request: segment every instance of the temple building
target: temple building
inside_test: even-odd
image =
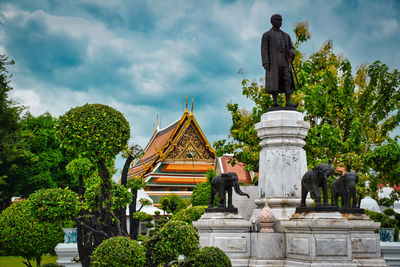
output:
[[[160,198],[164,195],[174,193],[186,198],[190,198],[194,187],[199,183],[207,181],[205,175],[208,169],[214,169],[216,155],[196,120],[193,114],[193,99],[190,115],[188,111],[188,102],[186,99],[186,106],[185,111],[180,119],[161,129],[159,129],[157,121],[157,128],[144,150],[144,155],[137,161],[134,164],[129,171],[129,176],[140,177],[144,179],[147,183],[146,192],[153,200],[155,204],[159,202]]]

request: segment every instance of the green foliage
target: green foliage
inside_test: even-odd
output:
[[[60,117],[56,125],[56,136],[61,142],[64,147],[79,156],[88,158],[93,162],[100,160],[105,160],[112,158],[125,148],[127,141],[130,136],[129,124],[122,113],[108,106],[100,104],[86,104],[83,106],[74,108],[70,110],[64,115]]]
[[[177,221],[169,221],[160,231],[155,234],[144,243],[146,250],[146,256],[147,264],[151,266],[156,266],[163,263],[165,264],[173,260],[177,260],[179,255],[183,255],[187,257],[192,256],[194,252],[198,250],[199,244],[199,237],[195,228],[185,222]]]
[[[388,211],[383,213],[376,212],[368,210],[365,210],[365,212],[373,221],[382,223],[381,224],[381,228],[394,228],[395,230],[395,241],[397,242],[399,239],[399,228],[400,224],[398,219],[393,219],[388,216],[393,216],[390,214],[396,215],[396,214],[393,209],[388,209]]]
[[[206,176],[208,182],[211,183],[211,181],[216,175],[217,177],[217,173],[211,168],[209,169],[208,169],[205,175],[205,178]]]
[[[19,125],[18,150],[19,154],[9,158],[6,170],[8,178],[6,178],[7,184],[6,190],[8,195],[21,195],[25,197],[39,189],[44,188],[53,188],[70,186],[74,191],[77,187],[77,180],[68,174],[65,167],[72,158],[71,155],[62,149],[59,142],[55,137],[55,128],[56,120],[48,113],[35,117],[27,112],[21,119]]]
[[[90,212],[95,211],[99,211],[100,208],[99,203],[101,203],[101,178],[96,174],[95,174],[88,178],[86,184],[86,188],[84,198],[85,209],[89,210]],[[131,202],[132,196],[128,189],[113,181],[111,181],[111,200],[110,206],[112,211],[119,209],[121,206],[125,206]]]
[[[204,182],[196,185],[192,193],[191,200],[192,205],[195,206],[208,206],[209,204],[211,193],[211,186],[209,182]],[[215,204],[216,206],[220,199],[218,195],[216,195],[214,201],[214,206]]]
[[[133,190],[133,191],[137,191],[146,187],[147,184],[143,179],[139,178],[134,178],[136,177],[129,179],[127,182],[127,188],[129,188]]]
[[[377,180],[382,181],[388,183],[392,186],[398,184],[400,181],[400,149],[399,138],[394,139],[389,139],[380,146],[375,149],[368,155],[366,160],[370,166],[376,171],[373,174]]]
[[[178,212],[171,217],[171,221],[175,220],[182,221],[186,222],[190,224],[194,221],[196,221],[204,214],[206,206],[192,206]]]
[[[137,266],[144,266],[145,260],[145,251],[143,247],[137,241],[128,239],[127,237],[114,237],[104,241],[96,248],[91,257],[91,266],[107,266],[114,267]]]
[[[216,247],[204,247],[195,253],[193,257],[186,260],[183,266],[187,266],[187,267],[191,266],[196,267],[228,267],[232,266],[231,262],[228,256],[220,249]]]
[[[162,209],[168,213],[172,213],[174,214],[179,211],[187,207],[188,205],[189,204],[183,200],[179,195],[175,194],[169,194],[162,197],[161,197],[160,201],[161,205],[161,209]]]
[[[153,219],[152,215],[151,215],[147,213],[142,211],[138,211],[133,214],[133,218],[136,219],[138,219],[140,221],[151,221]]]
[[[40,263],[41,255],[48,254],[55,254],[54,249],[57,244],[63,241],[63,232],[60,226],[56,224],[48,222],[39,222],[38,219],[31,215],[26,207],[28,200],[24,200],[13,204],[3,211],[0,215],[0,247],[6,251],[7,255],[14,256],[21,256],[27,260],[28,262],[33,259]]]
[[[55,222],[56,221],[67,221],[72,218],[76,216],[79,212],[81,207],[77,193],[72,191],[67,188],[63,189],[59,188],[57,189],[42,189],[30,195],[27,202],[26,201],[26,206],[30,213],[34,215],[38,219],[41,221]]]
[[[78,158],[69,162],[66,168],[67,173],[74,177],[84,176],[85,177],[89,176],[90,172],[93,171],[94,166],[93,165],[91,161],[87,158]]]
[[[16,62],[10,59],[4,54],[0,56],[0,126],[1,124],[0,131],[0,185],[3,185],[0,188],[0,198],[4,195],[8,195],[5,187],[6,183],[3,179],[7,177],[5,167],[9,165],[8,161],[16,156],[19,152],[17,148],[18,134],[19,127],[18,123],[20,115],[23,109],[23,107],[17,105],[14,101],[9,98],[8,94],[13,88],[9,85],[11,76],[8,72],[7,66],[12,65]]]

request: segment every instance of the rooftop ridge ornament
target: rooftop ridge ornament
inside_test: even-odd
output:
[[[189,113],[188,112],[188,95],[186,95],[186,101],[185,110],[185,114]]]
[[[194,100],[192,97],[192,103],[190,116],[193,116],[193,110],[194,104]]]
[[[157,126],[156,130],[159,131],[160,130],[159,125],[158,114],[157,117],[157,124],[156,122]]]

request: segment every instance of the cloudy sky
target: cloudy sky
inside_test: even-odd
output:
[[[31,113],[38,115],[48,111],[54,116],[63,115],[69,108],[89,103],[101,103],[109,105],[123,112],[130,123],[132,131],[131,143],[137,143],[144,147],[153,133],[153,127],[158,114],[161,128],[178,119],[184,111],[186,95],[194,99],[194,114],[210,142],[227,137],[231,121],[225,106],[230,100],[248,108],[252,104],[241,95],[241,76],[237,71],[243,67],[247,79],[258,79],[264,75],[260,60],[260,40],[262,33],[270,28],[269,17],[277,12],[283,15],[283,30],[294,38],[293,23],[308,20],[313,38],[302,48],[308,54],[318,50],[324,41],[332,38],[335,51],[350,59],[353,67],[379,59],[392,68],[399,68],[400,56],[400,1],[344,0],[292,0],[268,1],[156,0],[76,0],[72,1],[54,0],[0,0],[0,53],[5,53],[17,62],[10,70],[13,74],[13,89],[11,96],[20,103],[29,107]]]

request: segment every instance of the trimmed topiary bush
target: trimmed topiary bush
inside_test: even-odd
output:
[[[109,106],[100,104],[85,104],[85,105],[71,109],[64,115],[59,118],[56,125],[56,137],[65,148],[75,153],[79,156],[88,158],[93,162],[100,160],[105,160],[113,157],[125,148],[130,136],[130,129],[129,124],[122,113]]]
[[[91,257],[91,266],[107,266],[111,267],[140,266],[144,266],[145,262],[145,251],[142,245],[140,245],[137,241],[128,239],[127,237],[114,237],[104,241],[96,248]]]
[[[183,266],[187,267],[191,266],[196,267],[228,267],[232,266],[229,257],[220,249],[216,247],[205,247],[197,251],[195,255],[187,260]]]
[[[157,266],[160,264],[165,264],[178,259],[179,254],[188,257],[192,256],[194,252],[198,250],[199,244],[199,237],[194,227],[185,222],[174,220],[176,221],[169,221],[160,231],[155,234],[144,243],[146,250],[146,255],[147,265],[152,266]]]
[[[194,206],[190,207],[180,211],[174,215],[172,216],[171,221],[176,220],[182,221],[186,222],[190,224],[194,221],[196,221],[204,214],[206,206]]]
[[[52,222],[57,221],[65,221],[69,220],[77,215],[80,209],[80,205],[79,201],[78,194],[67,188],[64,189],[58,188],[56,189],[41,189],[30,195],[26,204],[27,209],[37,218],[41,221],[48,221]]]
[[[57,244],[63,242],[63,232],[61,226],[50,222],[41,222],[36,218],[30,214],[26,207],[28,200],[24,200],[19,202],[14,203],[6,209],[0,214],[0,246],[8,256],[20,256],[24,258],[27,266],[29,266],[31,260],[35,260],[39,267],[42,255],[47,254],[55,255],[54,249]]]

